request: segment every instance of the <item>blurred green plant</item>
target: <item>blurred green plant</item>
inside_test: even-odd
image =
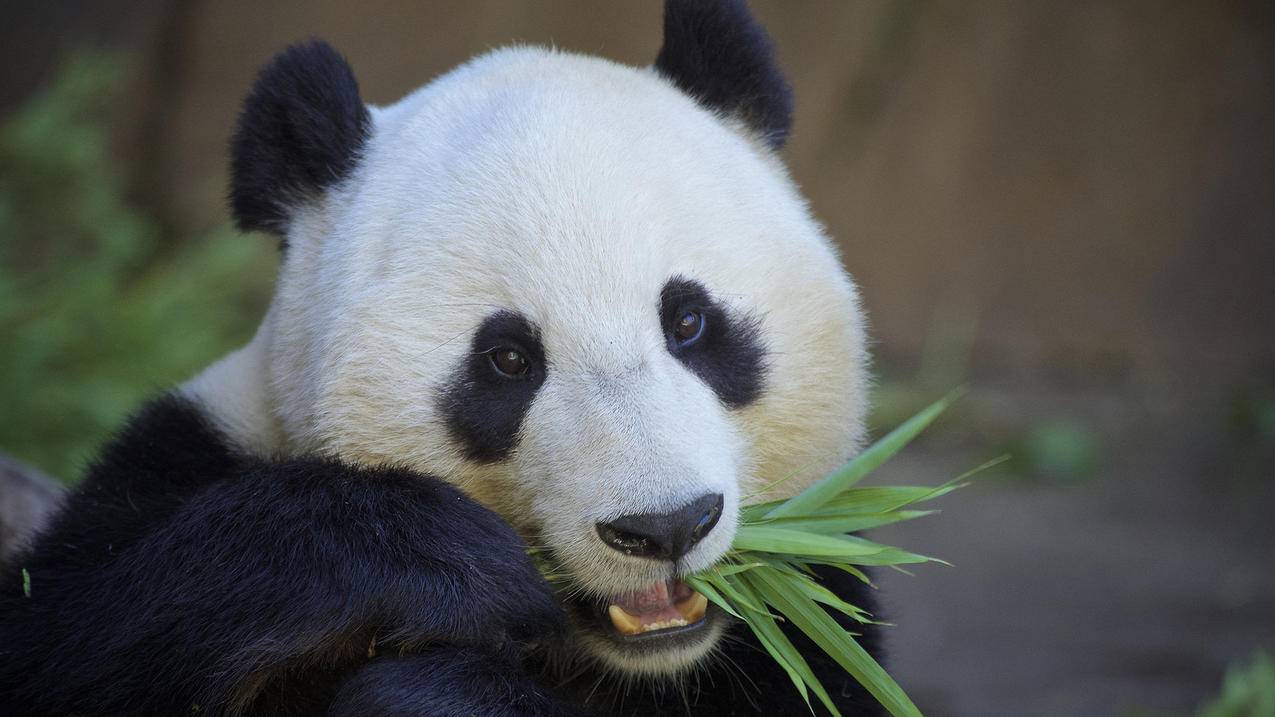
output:
[[[1275,659],[1266,650],[1258,650],[1248,661],[1231,665],[1224,678],[1220,694],[1203,705],[1197,710],[1195,717],[1275,717]]]
[[[1230,453],[1227,457],[1230,467],[1229,474],[1242,481],[1257,481],[1269,479],[1270,475],[1269,467],[1271,460],[1275,455],[1275,388],[1249,385],[1238,389],[1232,398],[1228,429]]]
[[[1012,442],[1007,451],[1015,457],[1010,463],[1010,469],[1022,475],[1062,483],[1078,483],[1086,481],[1094,475],[1100,466],[1102,457],[1101,443],[1096,432],[1083,422],[1072,419],[1054,419],[1037,423],[1026,428],[1016,441]]]
[[[954,418],[932,437],[947,444],[989,445],[1012,457],[994,473],[1005,478],[1068,484],[1081,484],[1093,478],[1102,466],[1106,450],[1100,433],[1089,423],[1075,416],[1061,416],[1020,422],[1001,415],[994,401],[987,401],[976,391],[954,414]],[[898,424],[925,405],[925,397],[946,386],[974,383],[970,375],[978,329],[978,315],[961,303],[937,306],[923,346],[918,367],[912,373],[885,368],[874,390],[870,427],[876,431]]]
[[[270,243],[223,228],[188,240],[162,236],[156,219],[123,199],[128,168],[109,152],[107,116],[122,75],[122,62],[111,56],[84,53],[69,60],[50,87],[0,123],[0,449],[68,481],[73,480],[97,446],[143,398],[186,378],[251,335],[266,301],[277,259]]]

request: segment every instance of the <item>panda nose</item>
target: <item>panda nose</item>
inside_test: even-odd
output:
[[[702,496],[672,512],[635,514],[623,516],[612,521],[596,523],[597,531],[602,541],[612,548],[628,555],[675,561],[685,555],[716,526],[723,509],[723,494],[713,493]]]

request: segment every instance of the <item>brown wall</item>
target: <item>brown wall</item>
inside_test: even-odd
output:
[[[1220,381],[1275,372],[1275,11],[1264,2],[871,2],[755,0],[754,6],[775,37],[798,95],[797,127],[788,154],[794,173],[842,246],[847,264],[862,284],[883,354],[915,356],[928,335],[976,326],[975,354],[983,365],[1017,369],[1062,366]],[[103,19],[84,32],[124,43],[140,57],[130,102],[121,108],[121,146],[144,159],[138,190],[182,228],[224,221],[224,146],[240,99],[260,64],[285,43],[316,34],[347,53],[371,102],[385,104],[478,51],[511,41],[547,43],[638,64],[649,62],[660,44],[658,3],[584,0],[433,2],[151,2],[114,12],[101,3],[81,3],[89,16]],[[44,49],[68,40],[46,17]],[[7,34],[29,32],[19,21]]]

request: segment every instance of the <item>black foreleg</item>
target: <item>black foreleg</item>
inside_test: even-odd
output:
[[[523,542],[497,516],[441,481],[404,471],[359,469],[324,459],[281,462],[240,461],[208,467],[225,473],[204,484],[185,479],[188,496],[172,505],[163,503],[153,481],[114,480],[97,473],[33,548],[0,571],[0,714],[162,714],[289,711],[308,714],[330,697],[342,674],[367,662],[373,640],[385,654],[441,644],[491,649],[535,639],[559,628],[562,616],[549,588],[528,559]],[[23,570],[30,579],[30,598],[23,591]]]

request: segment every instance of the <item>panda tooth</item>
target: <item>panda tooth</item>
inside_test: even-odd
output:
[[[643,631],[643,627],[639,618],[630,614],[617,605],[610,605],[608,608],[608,614],[614,626],[621,634],[628,635],[633,635]]]
[[[675,606],[678,611],[688,623],[697,621],[703,618],[707,607],[707,598],[700,593],[696,592],[685,600]]]

